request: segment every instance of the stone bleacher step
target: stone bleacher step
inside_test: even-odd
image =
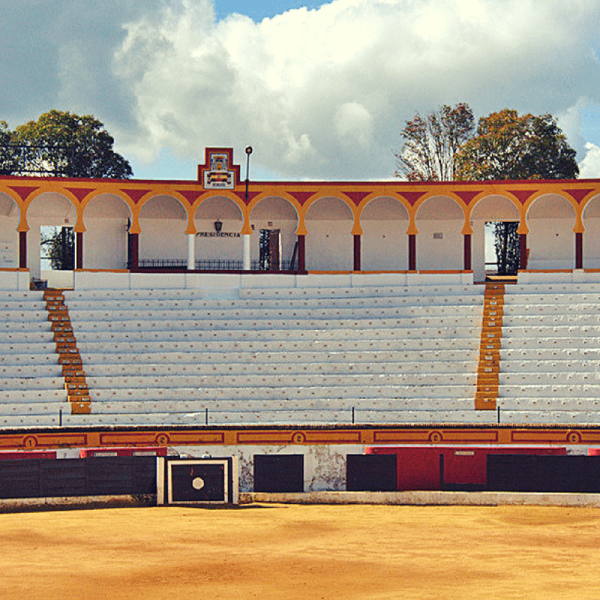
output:
[[[234,426],[261,425],[284,425],[288,426],[323,425],[358,425],[362,424],[377,425],[400,424],[418,424],[430,426],[471,423],[478,424],[486,424],[495,423],[496,413],[483,411],[455,411],[448,413],[440,411],[423,411],[373,412],[355,416],[354,423],[348,411],[339,412],[289,411],[270,411],[230,413],[218,413],[209,418],[208,424],[213,426],[226,425]],[[205,425],[205,415],[201,413],[169,413],[124,414],[120,415],[111,414],[69,415],[65,418],[65,424],[70,426],[95,425]]]
[[[283,374],[346,374],[349,378],[357,374],[384,374],[399,375],[416,373],[440,376],[474,371],[478,361],[454,361],[446,363],[443,371],[438,360],[411,362],[382,362],[354,362],[348,361],[330,362],[325,360],[317,362],[298,362],[294,361],[278,362],[265,362],[253,364],[228,362],[204,364],[191,361],[187,364],[170,364],[166,363],[94,365],[87,364],[86,371],[88,378],[104,376],[119,377],[123,375],[136,376],[153,376],[188,375],[201,376]],[[278,361],[282,361],[286,357],[279,357]]]
[[[90,390],[94,402],[128,401],[132,400],[143,401],[162,400],[166,399],[171,401],[190,400],[235,400],[260,399],[295,401],[308,398],[339,398],[352,399],[359,398],[372,399],[393,398],[399,401],[419,399],[425,402],[429,402],[436,398],[456,398],[473,397],[475,386],[475,379],[472,383],[440,386],[422,385],[410,385],[400,386],[396,385],[329,386],[318,386],[270,387],[260,386],[252,387],[204,388],[179,386],[143,388],[138,387],[106,388],[92,386]]]
[[[80,351],[88,356],[88,360],[103,362],[102,356],[106,356],[109,361],[113,361],[112,354],[125,355],[133,353],[141,355],[160,353],[177,355],[184,353],[214,354],[219,355],[231,352],[246,352],[250,353],[267,352],[289,353],[304,352],[380,352],[387,351],[406,352],[471,351],[478,347],[479,339],[474,337],[462,337],[457,339],[435,338],[425,338],[413,339],[409,336],[400,338],[378,337],[367,339],[359,337],[353,339],[348,336],[346,340],[336,337],[327,339],[322,336],[311,339],[264,339],[266,338],[235,340],[207,340],[185,339],[175,341],[167,339],[159,340],[153,338],[136,341],[131,338],[117,341],[112,338],[102,341],[77,341]]]
[[[143,352],[133,350],[117,352],[93,353],[81,352],[86,361],[88,372],[92,373],[105,366],[136,365],[148,365],[162,367],[169,362],[178,366],[199,365],[207,366],[224,364],[231,365],[240,363],[245,365],[286,362],[301,363],[394,363],[399,365],[416,362],[427,363],[443,361],[466,362],[476,363],[479,354],[475,348],[467,349],[437,350],[391,351],[387,349],[377,350],[329,350],[299,351],[281,351],[273,352],[270,348],[243,352],[229,351],[201,352],[190,350],[183,352],[171,352],[159,349],[148,350]]]

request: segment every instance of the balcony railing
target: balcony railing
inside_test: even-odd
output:
[[[203,271],[239,271],[243,270],[243,260],[214,259],[200,259],[195,261],[195,269]],[[187,260],[183,259],[140,259],[137,266],[141,269],[149,269],[168,270],[183,271],[187,269]],[[290,261],[283,261],[279,271],[292,271],[297,266]],[[260,260],[252,260],[251,265],[251,271],[268,271],[261,266]]]

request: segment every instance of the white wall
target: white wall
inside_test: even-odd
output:
[[[584,268],[592,268],[596,269],[600,268],[600,217],[595,217],[593,218],[585,218],[584,221],[585,231],[583,235],[583,264]]]
[[[406,233],[408,221],[391,221],[363,220],[361,224],[363,231],[361,242],[361,264],[362,270],[408,270],[408,237]]]
[[[527,269],[573,269],[575,265],[575,235],[573,231],[574,222],[570,219],[528,219],[529,233],[527,237],[527,246],[530,251]]]
[[[141,220],[141,225],[142,231],[139,237],[139,259],[187,259],[187,237],[185,233],[187,226],[186,221],[173,219],[153,219],[147,218]]]
[[[19,218],[17,215],[11,217],[5,216],[0,216],[0,268],[14,268],[18,267],[19,259],[19,234],[16,230]]]
[[[103,218],[87,218],[85,222],[87,229],[83,237],[83,268],[90,269],[124,269],[127,265],[127,220],[122,218],[117,219]]]
[[[354,242],[352,232],[352,221],[337,220],[327,221],[329,220],[307,220],[306,253],[306,270],[353,270]]]
[[[417,270],[459,270],[464,268],[464,238],[462,231],[464,220],[446,220],[442,219],[438,221],[419,220],[417,226],[419,232],[416,239]],[[434,239],[434,234],[441,234],[442,239]]]

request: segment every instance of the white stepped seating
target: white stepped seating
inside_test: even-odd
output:
[[[276,387],[258,386],[246,388],[242,387],[216,387],[208,388],[170,386],[161,388],[157,385],[145,388],[98,388],[91,390],[92,396],[100,401],[129,400],[155,400],[164,399],[176,401],[185,400],[206,402],[213,401],[260,399],[301,401],[307,399],[337,399],[341,397],[347,400],[353,398],[375,400],[389,398],[401,402],[405,399],[421,399],[424,407],[431,407],[430,402],[435,395],[429,393],[432,386],[422,386],[421,390],[412,385],[399,386],[387,386],[382,384],[375,386],[348,386],[344,388],[333,386],[311,386]],[[446,394],[453,394],[458,398],[466,392],[472,391],[470,385],[447,385],[444,391],[438,391],[437,396],[442,397]],[[157,382],[165,384],[165,380]]]
[[[406,287],[396,286],[388,286],[384,287],[370,286],[346,288],[342,287],[329,288],[321,287],[271,288],[244,288],[240,290],[240,298],[310,298],[317,297],[344,298],[377,297],[383,295],[415,297],[438,297],[441,302],[453,303],[455,301],[447,299],[447,296],[459,296],[470,298],[479,294],[483,296],[484,290],[482,286],[478,289],[468,285],[427,285],[421,286],[415,285]]]
[[[354,406],[356,423],[455,423],[490,422],[491,416],[473,410],[483,305],[483,286],[458,286],[342,288],[241,289],[239,299],[203,298],[201,290],[125,290],[64,293],[82,358],[92,401],[92,415],[67,415],[65,424],[203,424],[207,409],[210,424],[258,424],[349,423]]]
[[[480,328],[465,328],[423,329],[419,330],[406,328],[401,330],[376,329],[316,330],[269,330],[255,331],[226,330],[210,331],[155,330],[143,332],[143,341],[140,341],[140,331],[128,331],[108,332],[96,329],[85,330],[94,325],[89,323],[81,323],[82,330],[77,334],[78,345],[97,342],[116,345],[125,341],[137,346],[139,350],[163,347],[170,348],[167,343],[186,344],[190,348],[199,348],[202,343],[207,346],[212,343],[216,351],[242,348],[252,350],[267,346],[277,350],[308,348],[315,344],[325,347],[347,348],[349,343],[366,347],[382,344],[390,348],[436,348],[441,346],[449,348],[471,346],[473,340],[480,332]]]
[[[204,352],[201,365],[199,365],[197,353],[185,343],[178,348],[186,352],[172,352],[165,350],[141,350],[121,355],[123,347],[115,357],[116,352],[94,353],[84,354],[88,359],[88,373],[100,374],[105,365],[123,372],[133,373],[129,365],[144,367],[164,364],[186,368],[189,364],[207,367],[223,364],[229,365],[254,363],[258,365],[278,362],[282,357],[282,352],[273,352],[266,343],[263,351],[235,351],[225,352],[220,349],[216,351],[199,348]],[[398,361],[419,362],[444,361],[448,359],[448,351],[433,350],[397,351],[381,350],[343,351],[343,347],[336,351],[313,350],[312,352],[293,350],[285,359],[300,363],[327,363],[333,365],[340,363],[392,363],[400,365]],[[476,361],[479,353],[474,349],[453,349],[451,355],[453,360],[468,361]],[[131,350],[128,344],[125,351]]]
[[[437,425],[441,423],[451,424],[465,422],[480,424],[495,424],[496,414],[490,411],[475,411],[471,410],[462,411],[458,410],[447,413],[438,410],[424,411],[399,410],[393,411],[363,411],[354,415],[356,420],[352,421],[352,413],[348,411],[318,410],[284,410],[276,411],[270,410],[210,413],[208,425],[284,425],[295,424],[312,425],[333,424],[337,425],[364,424],[401,424],[416,423]],[[117,414],[105,413],[93,416],[93,425],[192,425],[206,425],[204,413],[191,412],[187,413],[182,412],[148,413],[137,414],[129,412]],[[73,426],[89,425],[91,421],[90,415],[63,415],[63,424]]]
[[[50,427],[60,425],[60,411],[68,412],[68,407],[62,372],[55,349],[51,327],[46,310],[42,292],[14,292],[0,291],[0,427]]]
[[[597,373],[600,354],[600,284],[530,284],[526,285],[507,286],[504,307],[504,322],[499,381],[499,402],[502,423],[585,424],[600,423],[600,373]]]

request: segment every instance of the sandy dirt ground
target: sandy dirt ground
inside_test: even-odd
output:
[[[392,599],[396,600],[429,599],[467,600],[476,599],[600,599],[600,509],[523,507],[449,507],[248,505],[237,509],[210,509],[165,507],[59,511],[0,515],[0,599],[89,600],[310,599]]]

